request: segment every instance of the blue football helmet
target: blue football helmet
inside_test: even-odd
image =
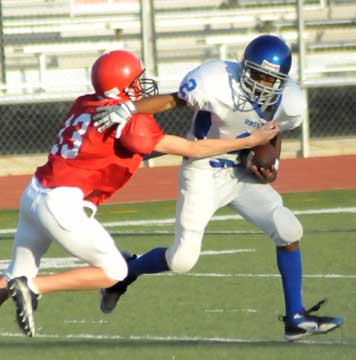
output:
[[[291,66],[291,51],[287,44],[277,36],[269,35],[262,35],[251,41],[245,50],[243,58],[241,62],[240,75],[240,85],[242,90],[248,101],[259,105],[263,112],[269,106],[273,105],[277,102],[283,91],[288,78],[288,74]],[[266,77],[274,82],[272,86],[267,86],[260,83],[262,76]]]

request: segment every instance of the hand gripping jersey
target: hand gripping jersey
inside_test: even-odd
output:
[[[195,111],[192,124],[187,136],[190,139],[219,138],[236,138],[248,136],[252,131],[266,123],[266,121],[274,120],[281,127],[281,131],[291,130],[299,126],[305,117],[306,103],[302,92],[298,86],[293,80],[289,79],[284,91],[278,102],[263,114],[257,105],[246,101],[239,84],[240,63],[228,61],[207,61],[187,74],[182,81],[179,88],[179,95]],[[220,159],[235,163],[237,159],[236,152],[219,156]]]
[[[164,135],[152,116],[147,114],[137,114],[132,117],[124,128],[120,138],[115,139],[115,128],[113,127],[100,134],[93,125],[92,116],[97,106],[116,105],[119,101],[111,99],[99,100],[93,93],[78,98],[70,109],[65,122],[58,136],[57,143],[52,147],[46,164],[38,168],[35,175],[42,185],[48,188],[52,188],[64,186],[69,187],[78,187],[83,191],[85,200],[89,200],[96,205],[101,203],[127,182],[136,171],[141,163],[144,154],[150,154],[158,142]]]

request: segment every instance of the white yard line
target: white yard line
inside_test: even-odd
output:
[[[133,335],[129,336],[112,335],[90,334],[86,333],[80,334],[43,334],[37,333],[35,338],[42,339],[61,339],[94,340],[113,340],[139,342],[143,341],[147,342],[150,341],[153,343],[186,343],[227,343],[231,344],[235,343],[238,344],[243,343],[247,344],[251,343],[258,344],[284,344],[289,342],[282,340],[254,339],[231,338],[215,337],[194,337],[184,336],[180,337],[174,336],[153,336],[149,335],[141,336],[137,336]],[[341,345],[356,346],[356,342],[338,340],[329,341],[321,340],[303,340],[296,343],[323,345]],[[15,333],[4,331],[0,328],[0,337],[5,337],[22,338],[26,339],[22,333]]]
[[[53,269],[70,268],[82,266],[86,264],[74,257],[65,257],[63,258],[43,258],[41,265],[41,269]],[[241,273],[232,274],[214,273],[189,273],[182,276],[209,277],[242,277],[265,278],[279,278],[280,274],[263,274]],[[109,228],[112,227],[136,225],[161,225],[174,223],[175,219],[160,219],[160,220],[126,221],[103,223],[104,226]],[[343,213],[356,213],[356,207],[350,207],[348,208],[331,208],[312,210],[298,210],[293,212],[298,215],[309,214],[320,214]],[[341,278],[346,279],[352,279],[356,278],[356,275],[350,274],[304,274],[303,278],[314,278],[337,279]],[[213,250],[203,251],[201,255],[219,255],[243,253],[255,252],[257,249],[230,249],[228,250],[215,251]],[[215,216],[211,219],[217,221],[235,219],[241,219],[241,217],[237,215],[228,215],[224,216]],[[0,271],[6,268],[10,260],[0,260]],[[14,233],[16,229],[1,229],[0,234],[5,234]],[[155,274],[154,276],[170,276],[175,274],[169,273]]]
[[[232,277],[241,278],[280,278],[279,273],[264,273],[260,274],[252,273],[194,273],[194,272],[178,275],[166,271],[165,273],[153,274],[147,276],[183,276],[207,278],[234,278]],[[80,260],[74,257],[65,257],[61,258],[42,258],[41,270],[56,269],[68,269],[70,268],[86,266],[86,264]],[[304,274],[302,278],[331,279],[356,279],[356,274]],[[251,253],[256,251],[256,249],[250,249],[233,249],[217,251],[203,251],[201,255],[216,256],[227,254]],[[0,271],[6,268],[10,260],[0,260]],[[41,271],[41,274],[48,274],[48,272]]]
[[[102,224],[109,229],[110,227],[129,226],[143,225],[152,226],[160,225],[175,224],[175,218],[171,218],[167,219],[149,220],[128,221],[108,222]],[[292,212],[297,215],[314,214],[322,214],[345,213],[356,213],[356,207],[350,207],[346,208],[331,208],[308,210],[296,210]],[[219,216],[213,216],[211,220],[212,221],[239,220],[244,219],[239,215],[221,215]]]
[[[74,257],[61,257],[57,258],[43,258],[41,262],[41,269],[51,269],[72,268],[81,266],[87,266],[84,262]],[[248,249],[233,249],[216,251],[214,250],[202,251],[201,254],[203,256],[207,255],[208,256],[231,254],[248,253],[257,251],[256,249],[252,249],[246,248]],[[0,260],[0,270],[4,270],[7,266],[10,261],[8,258],[4,260]]]
[[[201,255],[205,256],[214,255],[223,255],[230,254],[245,253],[256,252],[256,249],[234,249],[230,250],[218,250],[220,251],[210,250],[203,251],[202,250]]]
[[[81,320],[64,320],[64,323],[67,324],[88,324],[95,325],[99,324],[99,325],[103,324],[107,324],[111,322],[107,320],[87,320],[83,319]]]
[[[249,278],[280,278],[280,274],[267,274],[269,273],[264,274],[242,273],[187,273],[182,276],[199,277],[214,277],[221,278],[219,277],[226,278],[232,277]],[[350,274],[304,274],[303,277],[304,278],[331,279],[356,279],[356,275]],[[170,273],[164,273],[160,274],[156,274],[151,276],[159,276],[166,275],[164,276],[175,275]]]
[[[280,275],[277,273],[264,273],[260,274],[256,273],[192,273],[181,274],[177,275],[169,272],[154,274],[148,274],[144,276],[184,276],[189,277],[212,278],[272,278],[280,279]],[[75,258],[45,258],[40,268],[44,270],[53,269],[68,269],[81,266],[85,266],[86,265]],[[356,279],[356,274],[304,274],[302,278],[317,279]],[[0,260],[0,270],[2,270],[6,267],[10,260]],[[48,274],[52,274],[52,272],[47,272],[41,271],[41,275]]]
[[[169,225],[175,223],[175,218],[167,218],[169,219],[144,220],[128,221],[106,222],[102,223],[103,227],[110,228],[124,226],[137,226],[141,225],[150,226]],[[292,212],[297,215],[321,214],[325,214],[356,213],[356,207],[349,207],[347,208],[331,208],[308,210],[296,210]],[[238,215],[222,215],[212,217],[211,221],[239,220],[243,218]],[[15,233],[16,229],[1,229],[0,234],[10,234]]]

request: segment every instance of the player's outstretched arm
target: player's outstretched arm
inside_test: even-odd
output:
[[[186,105],[186,102],[178,97],[178,93],[172,93],[170,94],[165,94],[153,96],[145,97],[138,101],[134,103],[136,109],[136,113],[145,113],[154,114],[165,111],[173,109],[176,107]]]
[[[265,144],[277,135],[279,131],[279,127],[273,124],[269,123],[254,131],[251,135],[244,138],[234,139],[207,139],[192,141],[179,137],[171,135],[165,135],[157,144],[154,150],[166,154],[180,155],[190,157],[200,158],[201,157],[214,156],[232,151],[249,148],[259,145]]]
[[[97,107],[95,115],[93,116],[94,122],[94,126],[98,127],[98,131],[102,132],[111,126],[115,124],[117,125],[116,137],[119,138],[124,127],[133,114],[140,113],[154,114],[175,108],[177,106],[181,106],[185,104],[185,101],[179,98],[177,93],[171,93],[173,94],[159,95],[146,97],[136,102],[128,101],[118,105]]]

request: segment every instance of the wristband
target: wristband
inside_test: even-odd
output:
[[[132,101],[128,101],[128,102],[122,104],[123,106],[124,104],[128,107],[127,108],[131,114],[135,114],[136,112],[136,108],[133,102]]]

